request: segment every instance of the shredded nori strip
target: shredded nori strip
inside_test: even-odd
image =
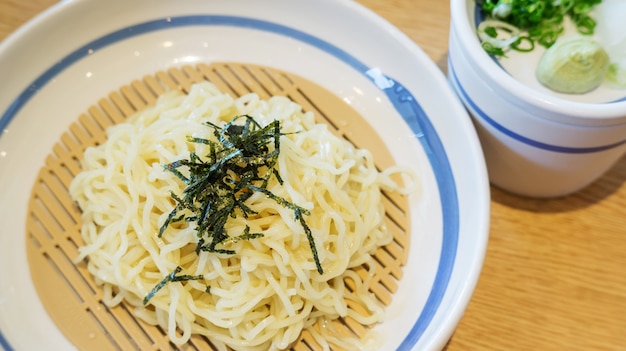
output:
[[[194,137],[187,137],[188,142],[209,145],[209,153],[202,158],[191,151],[188,159],[182,159],[163,166],[165,170],[170,171],[186,184],[182,195],[170,194],[177,205],[168,215],[157,234],[160,238],[170,224],[179,221],[196,222],[197,240],[196,253],[203,251],[225,254],[236,254],[231,250],[217,247],[225,244],[262,237],[263,233],[250,233],[250,228],[246,227],[241,235],[231,236],[224,227],[228,219],[241,215],[245,218],[256,213],[246,205],[245,201],[256,192],[261,192],[278,204],[294,211],[294,220],[299,222],[303,228],[309,242],[318,273],[323,273],[312,233],[304,218],[305,215],[311,215],[309,211],[271,192],[266,188],[272,176],[281,184],[283,183],[276,166],[280,149],[280,139],[282,135],[279,121],[274,121],[263,128],[250,115],[241,115],[233,118],[222,127],[209,122],[204,123],[211,128],[216,141]],[[177,271],[169,275],[146,297],[145,302],[164,285],[176,277]],[[179,169],[184,166],[188,171],[187,177]]]
[[[146,305],[153,296],[169,282],[185,281],[194,280],[200,280],[204,279],[203,275],[198,275],[194,276],[188,275],[176,275],[182,271],[182,269],[180,266],[177,266],[175,270],[169,274],[161,281],[145,296],[143,300],[143,304]],[[207,286],[207,292],[209,290]]]

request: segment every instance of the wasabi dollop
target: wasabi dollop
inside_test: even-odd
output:
[[[591,38],[586,36],[573,36],[560,39],[546,51],[540,60],[536,70],[537,79],[545,86],[557,92],[572,94],[580,94],[588,92],[600,85],[609,66],[610,62],[608,55],[601,45]]]

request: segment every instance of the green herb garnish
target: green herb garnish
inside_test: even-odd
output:
[[[160,228],[158,235],[160,238],[171,223],[178,221],[196,222],[196,228],[198,239],[196,253],[202,251],[226,254],[235,254],[233,250],[222,248],[225,244],[262,237],[263,233],[250,233],[250,228],[246,227],[241,235],[231,236],[224,227],[228,219],[240,215],[246,217],[257,213],[244,203],[256,192],[260,192],[277,203],[294,211],[294,219],[301,224],[306,233],[318,273],[323,274],[313,237],[303,216],[311,214],[308,210],[272,193],[267,186],[273,176],[281,185],[283,181],[275,168],[280,150],[280,139],[282,135],[279,122],[275,121],[262,128],[251,116],[243,115],[234,118],[222,127],[209,122],[205,124],[212,128],[215,140],[188,137],[187,142],[209,145],[209,153],[201,157],[192,152],[187,159],[179,160],[163,166],[186,184],[182,195],[170,194],[176,205]],[[183,174],[181,168],[188,170],[188,175]]]
[[[481,45],[484,50],[490,55],[498,56],[502,57],[506,57],[506,56],[503,49],[495,46],[492,44],[488,42],[483,42]]]
[[[589,14],[595,5],[599,4],[603,0],[483,0],[478,2],[483,11],[493,18],[503,21],[527,32],[527,36],[521,37],[511,46],[514,50],[523,51],[531,51],[535,42],[547,48],[553,45],[564,30],[563,21],[565,17],[569,17],[575,25],[579,33],[586,35],[590,35],[594,33],[596,22]],[[520,50],[522,41],[530,42]]]

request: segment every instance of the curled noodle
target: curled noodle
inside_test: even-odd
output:
[[[85,151],[82,169],[71,184],[70,193],[82,210],[82,236],[85,242],[76,261],[86,259],[88,270],[104,288],[105,303],[112,306],[124,301],[134,307],[136,316],[151,324],[159,324],[175,344],[187,343],[192,333],[202,334],[215,343],[222,343],[236,350],[273,350],[289,348],[305,328],[324,347],[336,344],[348,349],[360,348],[359,340],[342,337],[332,326],[332,320],[348,316],[365,325],[381,322],[383,306],[367,288],[375,272],[372,255],[377,248],[390,242],[393,235],[385,228],[381,189],[403,191],[390,177],[396,170],[378,172],[371,154],[332,134],[324,124],[316,124],[312,113],[303,113],[300,106],[286,98],[276,96],[264,101],[253,93],[234,99],[207,82],[194,85],[188,95],[170,91],[159,98],[156,105],[109,129],[107,142]],[[228,243],[235,255],[194,251],[198,240],[193,223],[177,223],[167,228],[160,239],[156,233],[174,206],[170,193],[180,194],[186,185],[161,166],[186,157],[193,151],[200,156],[209,152],[208,146],[187,141],[187,136],[210,139],[214,137],[205,122],[222,125],[234,115],[252,115],[262,126],[279,119],[283,134],[277,168],[283,182],[271,181],[267,186],[273,193],[310,211],[307,222],[313,234],[324,273],[318,274],[303,228],[294,219],[293,212],[257,192],[245,204],[258,213],[245,219],[241,216],[229,219],[228,228],[238,232],[249,225],[251,232],[262,232],[264,237]],[[203,279],[171,282],[155,294],[146,306],[141,302],[151,289],[178,266],[188,275],[202,275]],[[358,272],[352,269],[364,264],[370,269]]]

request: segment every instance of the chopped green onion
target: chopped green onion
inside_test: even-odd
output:
[[[605,78],[613,85],[618,88],[626,88],[626,68],[622,67],[619,63],[615,62],[615,63],[610,64],[606,73]]]
[[[519,36],[519,29],[506,22],[495,20],[485,20],[477,27],[477,33],[482,42],[486,46],[485,50],[489,52],[499,53],[510,46],[510,45],[518,40]]]
[[[524,52],[529,52],[533,50],[535,45],[533,41],[527,36],[522,36],[517,39],[510,47],[517,51]]]
[[[487,54],[495,56],[505,57],[505,54],[502,48],[497,47],[492,44],[487,42],[483,42],[481,45],[483,49],[487,52]]]
[[[503,21],[519,29],[528,33],[528,39],[522,39],[538,43],[547,48],[553,45],[564,30],[563,22],[565,17],[569,17],[575,25],[579,33],[585,35],[593,35],[597,22],[589,15],[595,5],[599,4],[603,0],[488,0],[484,0],[478,4],[489,17],[485,21],[490,21],[495,19]],[[520,50],[520,40],[516,40],[514,45],[509,44],[512,49],[520,51],[528,51],[524,48]],[[489,53],[498,56],[503,56],[491,51]],[[488,46],[486,50],[492,48]]]

